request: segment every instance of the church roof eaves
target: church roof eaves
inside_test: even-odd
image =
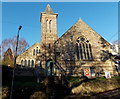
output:
[[[38,44],[36,45],[40,44],[39,45],[41,44],[37,42],[35,43],[30,47],[21,54],[17,56],[19,56],[22,55],[31,48],[35,45]]]

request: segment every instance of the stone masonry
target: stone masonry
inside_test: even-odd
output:
[[[109,43],[95,31],[91,28],[81,19],[80,19],[66,32],[59,38],[58,39],[57,30],[57,18],[58,14],[53,12],[49,4],[48,4],[44,12],[41,13],[40,21],[41,23],[41,34],[42,34],[40,43],[37,42],[23,53],[17,57],[17,64],[33,68],[39,66],[41,66],[44,70],[45,68],[45,75],[49,75],[51,70],[52,71],[52,75],[61,75],[61,74],[73,76],[81,76],[83,73],[84,69],[90,69],[91,75],[89,76],[93,76],[98,72],[103,72],[108,71],[112,74],[114,74],[114,64],[111,60],[108,54],[109,54],[110,50],[110,43]]]

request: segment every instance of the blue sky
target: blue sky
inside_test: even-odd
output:
[[[59,37],[63,34],[73,25],[77,22],[79,18],[83,18],[81,19],[86,22],[90,27],[103,37],[109,42],[113,42],[113,41],[118,39],[118,3],[116,2],[75,2],[69,3],[71,2],[50,2],[51,7],[55,13],[58,13],[58,17],[57,21],[58,25],[58,35]],[[19,25],[22,25],[23,27],[21,31],[20,32],[20,37],[24,38],[29,44],[30,46],[34,44],[36,42],[40,42],[41,37],[40,36],[41,31],[40,20],[40,13],[44,11],[48,2],[35,2],[37,3],[29,2],[20,2],[16,3],[10,2],[12,3],[4,2],[2,4],[2,37],[3,41],[4,39],[12,37],[16,35]]]

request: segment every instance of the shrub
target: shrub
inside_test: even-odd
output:
[[[47,97],[45,93],[41,91],[40,91],[33,93],[30,97],[30,99],[47,99]]]

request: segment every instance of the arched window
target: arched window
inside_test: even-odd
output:
[[[89,43],[90,55],[91,59],[93,59],[92,50],[91,45]]]
[[[23,60],[21,60],[21,64],[23,67],[24,63]]]
[[[39,48],[39,50],[39,55],[41,52]]]
[[[82,55],[83,52],[82,45],[81,43],[79,47],[80,49],[80,54],[79,52],[80,56],[80,59],[83,59],[83,53]]]
[[[49,22],[47,18],[46,23],[46,32],[50,31],[49,30]]]
[[[49,21],[49,27],[51,33],[52,31],[52,20]]]
[[[36,47],[36,54],[38,54],[38,47]]]
[[[84,55],[83,59],[87,59],[86,50],[84,43],[82,43],[83,49],[82,47],[83,51],[83,55]]]
[[[76,47],[77,59],[79,59],[79,54],[78,43],[76,43]]]
[[[34,60],[32,60],[31,63],[31,67],[34,67]]]
[[[30,68],[30,60],[28,60],[28,65]]]
[[[79,37],[76,41],[76,49],[77,59],[84,60],[89,60],[93,59],[92,50],[91,45],[88,40],[85,40],[87,39],[83,37]]]
[[[86,52],[87,56],[87,59],[90,59],[89,50],[88,46],[90,45],[86,44],[86,50],[87,54]]]
[[[25,66],[27,66],[27,60],[25,60],[24,63]]]
[[[35,48],[33,51],[33,55],[35,55]]]
[[[50,42],[48,46],[50,50],[51,47]]]

